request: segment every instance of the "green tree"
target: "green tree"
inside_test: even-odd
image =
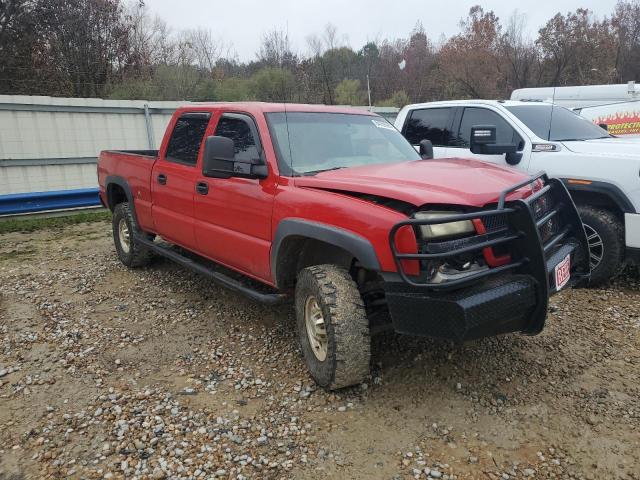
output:
[[[344,79],[336,86],[335,93],[335,99],[337,104],[346,105],[363,105],[367,103],[366,94],[367,93],[362,90],[360,81],[355,79]]]
[[[295,79],[293,75],[290,71],[279,68],[267,67],[260,70],[250,78],[253,92],[258,100],[272,102],[286,102],[293,98],[295,86]]]
[[[381,101],[376,103],[377,106],[386,107],[396,107],[400,108],[412,102],[408,94],[404,90],[400,90],[394,92],[391,98]]]

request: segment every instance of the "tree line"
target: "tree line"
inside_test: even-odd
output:
[[[0,0],[0,94],[14,94],[161,100],[227,101],[250,100],[367,105],[369,84],[372,104],[380,106],[401,106],[405,103],[456,98],[508,98],[513,88],[618,83],[638,79],[640,71],[640,0],[619,0],[609,15],[600,19],[587,9],[555,14],[539,30],[535,39],[527,36],[526,16],[516,11],[504,21],[479,6],[472,7],[460,24],[459,32],[449,38],[433,40],[418,21],[406,38],[379,39],[354,50],[348,43],[346,36],[329,23],[322,32],[309,35],[304,46],[293,46],[285,29],[270,30],[257,39],[259,45],[254,60],[241,62],[233,52],[233,46],[204,29],[173,31],[165,20],[151,14],[142,1],[129,5],[119,0]]]

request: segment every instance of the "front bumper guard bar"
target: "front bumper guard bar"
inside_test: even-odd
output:
[[[448,290],[472,284],[483,278],[528,266],[529,273],[539,273],[533,276],[540,281],[543,274],[547,279],[544,286],[547,294],[549,289],[549,278],[545,259],[555,246],[572,234],[577,248],[588,252],[586,236],[580,218],[565,186],[556,179],[550,179],[542,172],[501,192],[495,209],[452,215],[435,219],[410,219],[394,224],[389,233],[389,243],[398,274],[405,283],[413,287],[419,287],[437,290]],[[477,240],[468,245],[437,253],[400,253],[396,243],[396,236],[399,230],[406,226],[416,227],[503,216],[509,224],[502,230],[503,236],[484,234],[475,235]],[[442,282],[421,281],[419,276],[413,278],[406,273],[402,262],[410,260],[418,261],[439,260],[508,243],[519,244],[520,256],[506,264],[477,272],[460,279]],[[532,185],[539,181],[543,181],[544,185],[527,198],[515,201],[506,206],[506,199],[508,195],[527,185]],[[544,242],[539,230],[552,219],[560,216],[561,212],[566,224],[561,229]],[[553,194],[556,202],[552,209],[537,219],[533,207],[534,203],[547,194]],[[579,280],[588,277],[589,271],[582,256],[575,256],[579,263],[573,269]]]

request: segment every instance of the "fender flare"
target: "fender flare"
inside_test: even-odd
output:
[[[381,270],[377,255],[373,246],[370,241],[361,236],[347,230],[330,225],[297,218],[286,218],[279,223],[274,236],[271,251],[271,266],[274,280],[279,284],[277,268],[279,251],[284,240],[293,236],[317,240],[336,246],[348,252],[359,260],[363,267],[377,271]]]
[[[117,185],[123,189],[127,198],[132,215],[133,215],[137,225],[139,225],[135,208],[134,198],[130,188],[127,181],[123,177],[115,175],[110,175],[105,178],[105,191],[107,198],[107,207],[113,211],[113,205],[111,205],[108,193],[110,185]]]
[[[592,182],[587,184],[577,183],[570,183],[570,179],[564,178],[560,178],[570,193],[575,192],[592,192],[600,194],[610,198],[617,207],[624,213],[637,213],[632,203],[622,190],[617,186],[607,182],[595,181],[589,181]]]

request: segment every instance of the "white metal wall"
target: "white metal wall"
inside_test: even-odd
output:
[[[184,102],[155,102],[23,96],[0,96],[0,194],[76,189],[96,187],[96,157],[99,151],[107,149],[157,149],[173,111]],[[146,129],[149,121],[150,138]],[[145,116],[145,105],[148,112]]]

